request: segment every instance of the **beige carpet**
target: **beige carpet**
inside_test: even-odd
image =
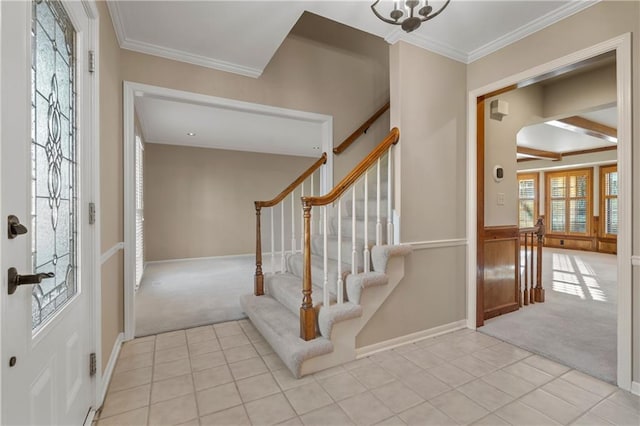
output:
[[[546,303],[526,306],[515,312],[489,320],[477,330],[562,363],[612,383],[616,382],[617,349],[617,260],[615,255],[579,251],[545,248],[543,256],[543,285],[546,291]]]
[[[155,263],[151,263],[146,266],[140,286],[135,298],[136,321],[135,332],[136,337],[189,328],[204,325],[240,319],[245,317],[239,302],[240,296],[253,292],[253,277],[255,269],[255,258],[251,256],[235,256]]]

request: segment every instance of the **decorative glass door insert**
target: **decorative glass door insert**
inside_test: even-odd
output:
[[[34,285],[32,293],[32,328],[35,332],[77,294],[77,174],[75,59],[75,31],[72,23],[62,4],[55,0],[35,0],[32,4],[31,38],[32,42],[32,141],[31,148],[32,170],[32,261],[34,273],[55,272],[55,277]]]

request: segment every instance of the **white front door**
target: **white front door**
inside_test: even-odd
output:
[[[0,374],[2,379],[0,424],[6,425],[81,425],[95,399],[95,381],[90,374],[90,354],[95,351],[93,314],[94,270],[93,252],[95,231],[89,223],[88,207],[95,186],[91,166],[93,138],[93,78],[88,69],[87,51],[92,41],[89,19],[83,3],[49,0],[0,2],[0,148],[1,292],[0,296],[1,346]],[[22,226],[8,224],[9,215],[17,217]],[[14,289],[12,283],[22,284]],[[14,238],[8,234],[16,230]]]

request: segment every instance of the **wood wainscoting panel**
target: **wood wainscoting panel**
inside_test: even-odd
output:
[[[596,237],[590,237],[567,236],[559,235],[550,235],[546,234],[544,241],[544,247],[559,248],[588,251],[596,251]]]
[[[519,235],[517,226],[510,226],[506,227],[492,227],[484,229],[483,242],[484,255],[483,298],[484,303],[483,314],[485,320],[493,317],[519,309],[519,258],[518,254],[519,248]]]

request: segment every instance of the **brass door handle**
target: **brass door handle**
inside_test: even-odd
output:
[[[8,269],[8,295],[14,294],[18,286],[22,285],[35,284],[42,283],[40,282],[44,279],[52,278],[56,275],[52,272],[35,274],[31,275],[19,275],[16,268],[12,267]]]
[[[22,234],[26,234],[28,231],[26,227],[20,223],[19,218],[14,215],[8,215],[8,238],[13,239]]]

